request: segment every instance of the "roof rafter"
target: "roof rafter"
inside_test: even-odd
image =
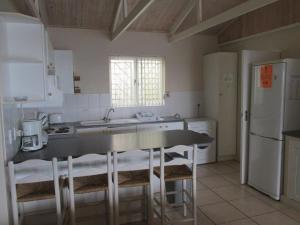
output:
[[[33,16],[41,20],[44,25],[47,25],[48,23],[48,18],[46,10],[46,8],[44,0],[25,0],[25,2],[27,6],[31,12]]]
[[[125,19],[116,27],[114,31],[112,31],[112,40],[114,40],[117,38],[134,22],[155,0],[140,0],[133,10],[131,10],[131,11]]]
[[[189,37],[203,31],[238,17],[247,13],[253,11],[257,9],[273,3],[280,0],[248,0],[247,2],[243,3],[225,11],[213,17],[195,25],[179,33],[170,36],[169,38],[169,42],[173,43]]]
[[[117,24],[119,20],[120,15],[123,2],[123,0],[119,0],[117,4],[117,7],[116,8],[114,17],[112,26],[111,31],[114,32],[116,28]]]
[[[181,11],[180,15],[177,17],[175,21],[171,27],[169,32],[171,33],[169,34],[172,34],[176,32],[185,19],[189,14],[195,6],[195,0],[190,0],[187,4],[185,8]]]

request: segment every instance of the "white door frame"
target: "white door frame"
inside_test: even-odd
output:
[[[8,207],[9,207],[8,200],[8,195],[9,197],[7,186],[6,167],[4,155],[5,148],[4,144],[3,129],[3,122],[1,118],[0,121],[0,200],[1,198],[0,205],[0,224],[10,225],[10,219]],[[0,97],[0,115],[2,115],[3,105],[1,101],[1,95]]]

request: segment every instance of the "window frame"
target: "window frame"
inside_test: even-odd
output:
[[[164,106],[165,104],[165,87],[166,61],[166,57],[160,56],[126,56],[114,55],[109,57],[108,61],[109,65],[109,82],[110,106],[114,108],[123,108],[142,107],[155,107]],[[162,69],[161,80],[162,78],[161,85],[161,94],[162,92],[161,104],[147,105],[142,104],[139,100],[139,96],[140,94],[138,89],[139,89],[138,79],[137,66],[137,60],[142,58],[156,58],[161,60],[162,65]],[[133,105],[115,106],[113,105],[112,94],[112,77],[111,60],[116,58],[127,59],[133,59],[134,61],[134,67],[135,67],[134,71],[135,71],[134,78],[135,88],[134,86],[135,99],[134,97],[135,104]]]

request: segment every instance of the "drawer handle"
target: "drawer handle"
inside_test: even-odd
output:
[[[199,146],[196,146],[200,149],[205,149],[209,147],[207,146],[197,145]]]

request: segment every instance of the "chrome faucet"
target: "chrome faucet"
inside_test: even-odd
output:
[[[111,119],[109,117],[110,113],[113,112],[114,112],[114,108],[110,108],[107,112],[104,118],[103,119],[106,123],[110,121]]]

